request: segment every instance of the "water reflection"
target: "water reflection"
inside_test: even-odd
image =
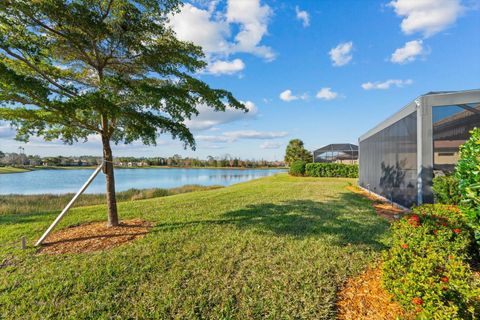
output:
[[[232,169],[117,169],[115,173],[117,191],[122,191],[134,188],[140,189],[149,188],[170,188],[182,186],[188,184],[213,185],[221,185],[225,186],[266,176],[285,171],[276,169],[248,169],[244,170]],[[47,193],[58,194],[76,192],[91,174],[93,170],[87,169],[77,170],[40,170],[30,172],[0,175],[0,194],[32,194]],[[85,193],[103,193],[105,189],[103,174],[100,174],[90,186]]]

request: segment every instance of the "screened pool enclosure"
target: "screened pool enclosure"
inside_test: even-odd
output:
[[[469,131],[475,127],[480,127],[480,90],[470,90],[453,92],[433,92],[420,96],[395,114],[366,133],[359,138],[359,185],[392,201],[407,207],[417,204],[433,202],[432,183],[433,176],[451,173],[459,157],[459,146],[469,138]]]
[[[331,162],[352,164],[357,162],[358,158],[358,146],[352,144],[344,143],[342,144],[331,144],[318,149],[313,152],[313,162]]]

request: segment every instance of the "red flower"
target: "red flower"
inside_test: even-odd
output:
[[[416,297],[412,299],[412,303],[418,305],[422,305],[423,303],[423,299],[419,297]]]
[[[436,235],[437,235],[438,231],[439,230],[433,230],[433,234]]]
[[[408,244],[404,244],[406,243],[402,244],[401,246],[403,249],[407,249],[409,247]]]
[[[449,278],[446,276],[445,276],[440,279],[440,280],[445,283],[448,283],[449,282]]]
[[[448,259],[453,260],[455,257],[453,255],[449,255],[448,258]]]
[[[461,231],[461,229],[457,228],[456,228],[452,230],[455,234],[459,234]]]
[[[413,226],[415,227],[420,225],[420,217],[418,215],[415,214],[411,215],[408,219],[408,223]]]

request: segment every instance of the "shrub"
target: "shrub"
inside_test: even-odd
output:
[[[304,161],[298,160],[292,163],[289,170],[289,173],[294,176],[302,176],[305,174],[305,170],[306,164]]]
[[[383,282],[384,286],[406,310],[416,312],[419,319],[476,319],[480,311],[480,289],[474,285],[473,277],[469,264],[474,243],[473,232],[466,223],[464,215],[455,207],[442,205],[426,205],[414,208],[415,212],[392,224],[393,240],[391,249],[386,253],[383,265]]]
[[[354,165],[335,163],[310,163],[306,165],[305,174],[312,177],[339,177],[358,178],[358,165]]]
[[[459,181],[459,188],[461,196],[461,203],[463,210],[469,219],[470,225],[476,230],[477,238],[480,244],[480,128],[475,128],[470,132],[471,136],[469,140],[460,147],[460,159],[456,167],[456,176]]]
[[[441,204],[454,205],[458,205],[460,202],[461,196],[460,198],[459,184],[458,179],[454,176],[438,176],[433,179],[433,187],[432,187],[435,197],[436,202]]]

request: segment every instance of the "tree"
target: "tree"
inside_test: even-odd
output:
[[[246,110],[245,106],[224,90],[214,90],[193,75],[206,66],[202,49],[188,42],[179,41],[172,30],[167,26],[168,16],[177,12],[181,3],[177,0],[2,0],[0,4],[0,118],[11,122],[17,130],[17,139],[26,142],[31,135],[41,136],[47,140],[60,139],[69,145],[80,140],[85,141],[94,135],[99,136],[102,142],[108,211],[108,226],[118,225],[111,143],[140,141],[147,145],[155,145],[158,135],[167,133],[183,142],[185,147],[195,148],[195,141],[184,121],[198,114],[198,106],[202,104],[211,107],[217,111],[224,111],[226,107]]]
[[[299,139],[292,139],[288,144],[286,148],[286,152],[284,160],[287,165],[291,165],[294,161],[301,160],[305,162],[309,162],[312,160],[312,156],[311,152],[305,149],[303,141]]]

